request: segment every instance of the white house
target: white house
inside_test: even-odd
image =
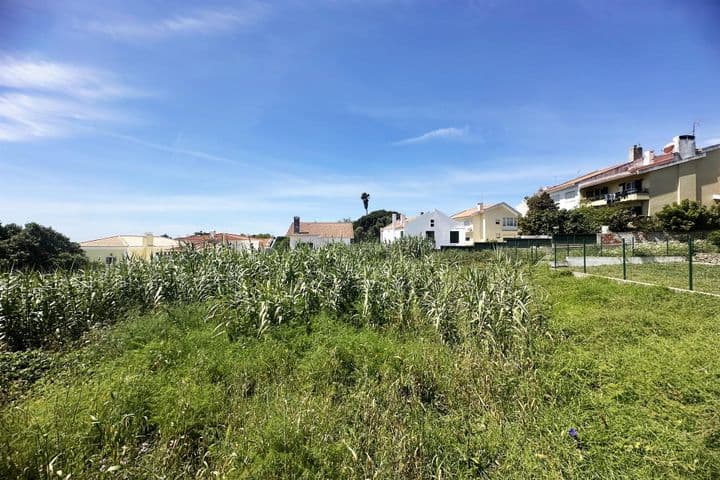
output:
[[[331,243],[341,243],[350,244],[354,237],[353,224],[349,222],[301,222],[299,217],[296,216],[288,229],[287,235],[289,238],[291,250],[299,244],[303,244],[308,245],[313,248],[318,248]]]
[[[381,229],[381,243],[390,243],[404,237],[404,226],[407,221],[415,217],[409,219],[402,214],[399,215],[393,214],[391,223]]]
[[[418,215],[413,217],[406,217],[402,214],[399,219],[393,218],[392,222],[381,230],[381,241],[389,243],[403,237],[424,237],[433,241],[435,248],[439,249],[444,246],[465,246],[473,244],[466,235],[467,227],[451,218],[438,209],[428,212],[422,212]]]

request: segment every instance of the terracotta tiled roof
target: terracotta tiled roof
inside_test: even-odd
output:
[[[352,223],[348,222],[300,222],[300,235],[305,235],[322,237],[327,238],[348,238],[353,239],[354,235]],[[293,223],[291,223],[287,232],[287,236],[299,235],[294,233],[293,232]]]
[[[665,155],[656,156],[648,165],[643,165],[639,162],[628,163],[606,169],[602,172],[591,176],[583,182],[582,187],[586,187],[596,185],[610,181],[619,180],[628,177],[643,173],[652,169],[668,165],[680,160],[673,152]]]
[[[624,164],[618,164],[607,167],[600,169],[595,170],[569,180],[560,184],[542,189],[550,193],[557,191],[562,190],[566,188],[588,180],[596,176],[604,174],[609,171],[630,164],[626,163]]]

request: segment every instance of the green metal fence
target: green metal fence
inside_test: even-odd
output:
[[[691,234],[680,237],[655,238],[653,242],[637,242],[634,237],[624,238],[619,242],[591,244],[584,242],[577,244],[554,242],[551,263],[554,268],[566,267],[576,271],[608,277],[717,294],[720,294],[720,249],[703,238],[697,238]]]

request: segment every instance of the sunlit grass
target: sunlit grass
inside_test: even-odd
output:
[[[689,285],[689,265],[685,263],[658,263],[654,264],[626,264],[627,279],[654,284],[661,286],[687,289]],[[693,264],[693,288],[697,291],[720,294],[720,265],[697,264]],[[622,265],[607,265],[587,268],[587,273],[616,278],[623,278],[623,272]],[[577,271],[582,271],[582,268],[573,268]]]

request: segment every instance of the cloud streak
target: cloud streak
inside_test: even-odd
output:
[[[424,133],[418,136],[405,139],[392,143],[396,146],[400,146],[424,143],[437,140],[459,140],[467,138],[469,131],[469,127],[466,126],[462,128],[453,127],[441,128]]]
[[[123,40],[158,40],[181,35],[200,34],[205,35],[223,33],[243,28],[248,28],[253,26],[263,19],[266,14],[266,7],[258,4],[251,4],[242,10],[233,8],[219,9],[203,9],[146,22],[136,19],[117,21],[94,21],[87,26],[90,31]]]
[[[71,135],[100,122],[116,122],[122,120],[123,115],[112,112],[108,102],[140,96],[141,92],[123,85],[109,73],[82,66],[44,60],[24,59],[8,56],[0,57],[0,87],[9,91],[0,95],[0,142],[21,142],[47,138],[57,138]]]
[[[142,140],[132,136],[112,133],[106,133],[106,135],[132,143],[148,148],[169,153],[172,153],[187,156],[203,160],[235,165],[246,166],[246,162],[239,161],[226,157],[211,154],[201,151],[176,147]]]
[[[64,63],[41,60],[25,59],[16,58],[11,56],[0,57],[0,86],[12,89],[62,93],[69,96],[85,98],[109,98],[116,97],[141,96],[140,92],[121,85],[110,74],[91,68]]]

